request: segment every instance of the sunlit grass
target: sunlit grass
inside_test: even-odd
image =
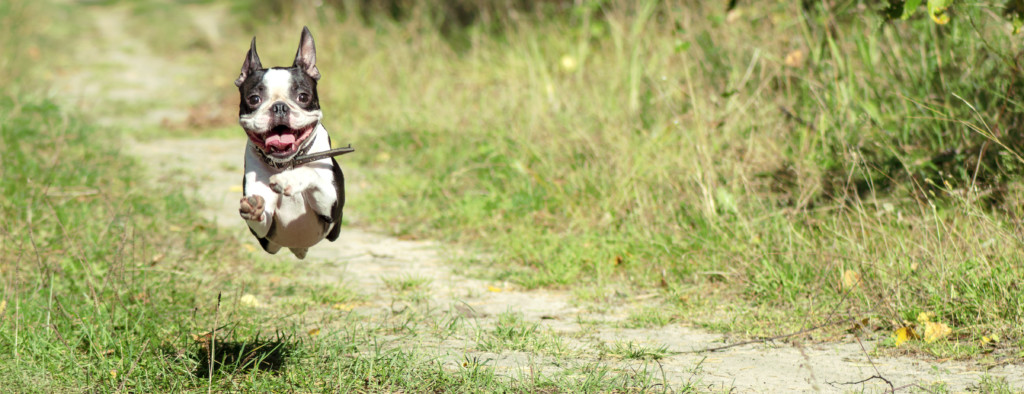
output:
[[[951,327],[955,334],[931,345],[912,340],[901,347],[946,357],[1021,356],[1023,306],[1020,225],[1024,197],[1014,131],[1019,128],[1019,74],[1009,60],[1021,46],[981,9],[967,9],[942,28],[924,18],[888,24],[868,9],[801,10],[796,2],[743,3],[733,14],[701,3],[612,2],[545,16],[529,15],[444,33],[428,11],[396,23],[387,17],[343,18],[328,6],[243,30],[235,19],[223,21],[222,40],[213,41],[193,30],[172,35],[190,16],[169,4],[129,6],[133,27],[153,26],[139,37],[168,56],[204,64],[212,81],[179,83],[210,98],[196,106],[227,106],[230,115],[127,132],[152,136],[232,136],[233,79],[253,33],[265,65],[290,65],[300,26],[309,24],[317,40],[324,122],[335,141],[358,148],[341,162],[368,181],[349,206],[363,224],[397,234],[438,238],[483,252],[466,263],[468,271],[525,287],[569,289],[596,310],[623,314],[627,326],[655,328],[671,324],[691,324],[744,336],[769,336],[853,317],[884,339],[925,311]],[[508,380],[481,359],[445,363],[409,342],[381,340],[431,334],[450,338],[470,337],[481,351],[563,355],[570,350],[562,338],[512,312],[498,316],[495,326],[474,330],[456,316],[366,315],[356,307],[369,296],[346,287],[277,282],[289,269],[250,261],[229,236],[197,218],[184,194],[147,190],[133,161],[118,150],[119,131],[97,128],[42,94],[24,95],[60,72],[45,49],[59,47],[79,20],[46,33],[23,21],[38,9],[18,1],[0,3],[1,85],[9,95],[0,100],[2,182],[0,263],[5,284],[0,325],[1,386],[24,390],[171,391],[293,390],[612,391],[654,387],[647,371],[613,371],[601,363],[574,366],[560,375]],[[207,333],[219,323],[223,349],[232,351],[210,381],[200,378]],[[430,296],[427,280],[409,275],[384,282],[396,299],[419,301]],[[667,357],[666,349],[619,341],[605,351],[631,361]],[[129,117],[177,94],[120,104],[100,110]],[[250,292],[278,298],[275,311],[239,300]],[[282,372],[250,368],[281,356],[289,358]],[[983,387],[1001,391],[1006,383],[991,379]],[[99,34],[91,27],[80,29],[83,41]],[[861,281],[844,283],[845,272],[854,272]],[[63,4],[57,14],[81,9]]]
[[[587,285],[615,289],[688,289],[703,297],[713,286],[715,302],[701,302],[705,309],[725,301],[770,312],[762,320],[730,320],[765,335],[849,316],[868,316],[895,330],[906,311],[932,311],[976,339],[983,331],[977,322],[1002,322],[1000,331],[1011,336],[1024,308],[1024,298],[1011,290],[1020,286],[1019,185],[1012,145],[991,162],[962,156],[943,162],[943,152],[980,146],[977,130],[1015,119],[1000,108],[1015,108],[1018,98],[1005,95],[1005,87],[1018,82],[1013,71],[987,59],[1019,48],[999,27],[974,30],[966,19],[991,17],[973,12],[942,28],[925,19],[885,24],[877,13],[831,10],[842,18],[834,38],[822,26],[830,11],[802,11],[797,4],[778,2],[740,8],[733,14],[691,3],[677,7],[609,3],[599,16],[583,8],[564,18],[523,18],[494,36],[469,28],[469,47],[453,45],[425,21],[394,23],[380,17],[371,27],[359,20],[317,26],[325,110],[338,138],[359,146],[362,153],[353,157],[374,180],[369,198],[352,203],[383,229],[476,245],[497,257],[483,272],[531,288]],[[864,278],[856,288],[844,289],[839,282],[847,270]]]

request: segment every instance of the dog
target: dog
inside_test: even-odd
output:
[[[248,138],[244,159],[243,194],[238,212],[263,249],[274,255],[284,246],[300,259],[305,258],[309,248],[323,240],[335,241],[339,236],[345,200],[344,175],[336,160],[328,157],[304,164],[292,165],[296,156],[331,150],[330,136],[321,123],[322,113],[318,102],[317,83],[321,76],[316,64],[315,44],[309,29],[304,27],[292,67],[263,68],[256,50],[256,40],[254,36],[235,84],[240,92],[239,121]]]

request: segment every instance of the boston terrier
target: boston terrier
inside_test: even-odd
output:
[[[248,136],[244,159],[243,195],[238,212],[266,252],[274,254],[286,246],[298,259],[304,259],[309,248],[325,238],[334,242],[339,236],[345,199],[343,172],[334,157],[326,157],[307,163],[299,163],[295,157],[331,150],[330,136],[320,122],[322,115],[318,100],[317,83],[321,75],[315,64],[316,57],[314,41],[308,28],[304,27],[292,67],[263,68],[256,50],[254,37],[235,83],[240,92],[239,123]]]

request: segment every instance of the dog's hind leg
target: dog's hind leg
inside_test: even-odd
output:
[[[281,246],[272,242],[265,238],[259,238],[260,244],[267,253],[272,254],[276,254],[281,248]]]
[[[304,259],[308,251],[308,248],[289,248],[292,253],[299,259]]]

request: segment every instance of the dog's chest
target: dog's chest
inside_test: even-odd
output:
[[[326,227],[323,221],[313,210],[304,194],[297,194],[290,196],[278,196],[277,206],[274,212],[274,227],[268,239],[280,245],[288,245],[292,247],[310,247],[320,241],[325,235]]]

